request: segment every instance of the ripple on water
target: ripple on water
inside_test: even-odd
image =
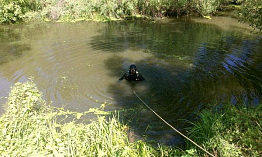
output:
[[[178,119],[192,119],[201,108],[215,100],[228,101],[235,103],[252,101],[256,103],[261,103],[261,76],[262,70],[261,57],[261,41],[250,38],[238,31],[222,30],[212,25],[197,23],[176,19],[166,23],[154,23],[142,21],[128,21],[112,23],[91,23],[93,22],[69,24],[52,23],[37,25],[35,31],[19,25],[15,26],[21,31],[21,36],[15,40],[26,42],[26,44],[18,44],[21,48],[11,43],[4,43],[8,48],[1,51],[8,51],[4,54],[13,55],[9,51],[19,55],[11,56],[12,60],[0,65],[0,96],[7,96],[10,86],[19,81],[24,81],[33,76],[35,82],[47,101],[52,101],[54,106],[65,106],[72,110],[85,111],[93,107],[100,107],[102,103],[109,105],[107,109],[126,109],[134,112],[126,113],[136,133],[147,134],[152,139],[157,139],[161,141],[174,141],[175,134],[147,109],[141,103],[134,95],[133,90],[157,112],[173,125],[182,129],[187,125]],[[135,63],[146,79],[146,81],[135,83],[117,80],[128,70],[131,63]]]

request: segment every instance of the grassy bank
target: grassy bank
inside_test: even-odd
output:
[[[204,156],[205,154],[193,145],[189,143],[183,148],[177,148],[158,145],[153,146],[143,141],[136,141],[132,143],[128,140],[128,126],[120,123],[115,115],[105,116],[101,115],[87,123],[83,123],[83,117],[87,114],[104,113],[97,109],[91,109],[83,113],[67,111],[62,108],[55,108],[47,105],[41,97],[41,94],[31,80],[25,83],[17,83],[12,89],[5,107],[5,112],[0,118],[0,155],[3,156],[131,156],[135,157],[140,156],[155,156],[159,157],[164,156]],[[210,152],[218,156],[262,156],[262,109],[261,105],[257,107],[236,107],[231,105],[227,105],[218,111],[207,110],[200,114],[200,118],[198,122],[193,123],[193,127],[188,129],[190,138],[191,138]]]
[[[193,123],[193,127],[189,131],[189,137],[198,143],[200,143],[209,151],[216,155],[221,156],[233,157],[240,156],[262,156],[262,106],[260,105],[256,107],[234,106],[235,105],[226,105],[218,110],[210,111],[212,110],[206,110],[200,114],[200,119],[197,123]],[[192,144],[189,142],[187,147],[191,148]]]
[[[192,13],[201,15],[205,15],[215,13],[217,10],[222,9],[222,6],[235,2],[234,0],[175,0],[135,0],[131,1],[127,0],[14,0],[0,0],[0,22],[5,23],[14,23],[28,20],[38,18],[49,20],[71,21],[84,20],[99,20],[120,19],[131,16],[144,16],[154,18],[154,17],[173,16],[178,16]],[[238,0],[236,2],[240,3],[244,0]]]
[[[153,147],[141,141],[131,143],[128,141],[127,126],[120,124],[118,120],[113,116],[108,120],[106,120],[105,116],[100,116],[88,124],[80,123],[82,122],[76,123],[76,120],[79,119],[86,114],[90,114],[96,110],[92,109],[86,112],[81,113],[66,111],[61,108],[56,108],[48,106],[42,98],[40,93],[32,81],[29,81],[23,84],[18,83],[13,87],[6,104],[5,105],[5,114],[2,115],[0,119],[0,155],[3,156],[101,156],[155,156],[170,156],[171,149],[167,147]]]
[[[35,19],[61,21],[68,21],[72,22],[82,20],[88,20],[103,21],[124,19],[128,17],[144,17],[153,19],[170,16],[169,17],[193,14],[205,17],[207,15],[214,14],[218,11],[228,10],[228,7],[239,10],[238,17],[243,22],[247,22],[254,28],[256,28],[262,31],[261,15],[262,11],[262,1],[252,0],[244,1],[246,0],[131,0],[133,1],[125,0],[0,0],[0,23],[18,23]],[[231,4],[239,6],[237,7],[231,7],[230,6]]]

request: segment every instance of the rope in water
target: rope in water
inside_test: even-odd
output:
[[[141,102],[148,108],[159,118],[166,124],[169,126],[175,131],[188,140],[198,147],[202,150],[208,154],[213,157],[215,157],[214,155],[210,153],[206,150],[200,146],[192,140],[179,131],[171,125],[160,116],[152,109],[137,95],[135,91],[133,91],[134,93]]]

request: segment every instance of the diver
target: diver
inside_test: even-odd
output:
[[[119,80],[121,80],[125,79],[129,81],[140,81],[145,80],[142,74],[138,72],[137,67],[136,69],[136,65],[133,64],[131,65],[130,66],[129,72],[128,70]]]

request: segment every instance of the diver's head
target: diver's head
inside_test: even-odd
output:
[[[137,69],[135,65],[133,64],[131,65],[130,66],[130,74],[133,74],[131,75],[135,74]]]

